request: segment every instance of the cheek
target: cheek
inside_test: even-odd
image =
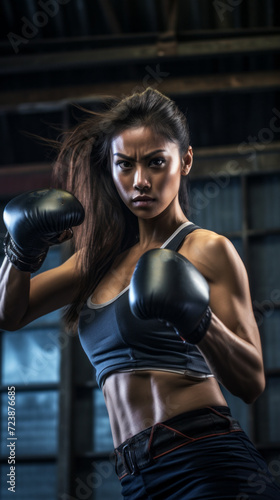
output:
[[[124,198],[127,190],[127,180],[123,177],[118,175],[113,168],[112,171],[112,176],[113,182],[115,186],[118,193],[122,199]]]
[[[159,179],[158,186],[158,187],[162,192],[171,193],[176,193],[178,190],[180,186],[181,176],[180,171],[176,168],[172,168],[168,173],[168,174]]]

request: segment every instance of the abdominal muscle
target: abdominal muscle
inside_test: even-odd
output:
[[[111,375],[107,378],[103,387],[103,392],[109,416],[114,445],[116,447],[129,438],[154,424],[171,418],[181,413],[211,405],[226,406],[227,404],[221,392],[216,379],[212,377],[197,381],[188,378],[182,374],[159,371],[147,370],[148,371],[118,372]]]

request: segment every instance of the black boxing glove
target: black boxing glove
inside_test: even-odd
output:
[[[209,306],[209,287],[207,282],[198,270],[183,255],[168,249],[153,249],[145,253],[138,261],[131,280],[129,294],[129,302],[132,313],[139,319],[157,319],[173,326],[180,337],[189,343],[196,344],[204,337],[211,320],[211,310]]]
[[[82,223],[84,219],[84,210],[80,202],[71,194],[63,190],[55,189],[42,189],[40,190],[27,192],[13,198],[6,206],[4,210],[3,217],[8,232],[5,237],[4,242],[4,250],[7,257],[12,264],[19,270],[33,273],[39,269],[46,257],[49,247],[62,242],[58,238],[67,230],[72,230],[72,226],[76,226]]]

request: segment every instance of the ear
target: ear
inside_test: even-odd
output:
[[[191,169],[193,162],[193,151],[191,146],[189,146],[188,151],[184,154],[182,158],[182,162],[181,175],[188,175]]]

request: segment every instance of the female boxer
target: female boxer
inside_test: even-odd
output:
[[[263,392],[265,384],[260,338],[253,314],[246,271],[231,243],[224,237],[196,226],[187,219],[185,188],[193,157],[186,120],[173,101],[153,89],[143,92],[109,104],[104,112],[90,113],[87,119],[64,136],[54,174],[64,190],[43,190],[21,195],[7,205],[3,216],[8,230],[5,242],[6,257],[1,270],[1,294],[0,327],[9,330],[18,329],[40,316],[63,306],[68,306],[66,319],[69,326],[79,323],[80,341],[96,370],[97,382],[103,391],[109,415],[115,447],[116,467],[125,499],[200,499],[214,500],[279,499],[279,491],[263,460],[231,414],[218,383],[250,404]],[[71,237],[71,226],[75,226],[75,254],[60,267],[40,274],[30,280],[30,274],[39,268],[51,244],[58,243]]]

